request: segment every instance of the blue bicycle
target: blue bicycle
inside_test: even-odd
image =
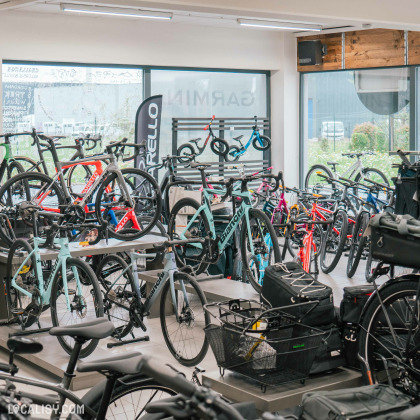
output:
[[[254,116],[255,122],[251,136],[247,143],[244,146],[242,142],[243,135],[238,136],[232,139],[240,143],[240,147],[234,145],[230,146],[225,158],[228,161],[237,161],[247,150],[252,143],[253,147],[257,150],[262,151],[268,150],[271,145],[271,140],[268,136],[260,135],[259,130],[257,123],[257,116]]]

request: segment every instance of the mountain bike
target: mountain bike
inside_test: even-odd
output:
[[[244,145],[241,140],[244,136],[242,135],[233,138],[233,140],[239,143],[240,147],[233,145],[230,146],[228,151],[226,155],[226,160],[236,161],[245,153],[252,143],[254,148],[259,151],[265,151],[269,149],[271,145],[271,140],[268,136],[260,135],[259,130],[257,123],[257,116],[254,116],[255,124],[252,128],[252,132],[251,136],[246,144]]]
[[[328,162],[326,163],[332,167],[332,170],[326,166],[321,164],[316,164],[311,167],[308,172],[305,179],[305,188],[307,189],[316,186],[322,186],[326,178],[319,177],[320,173],[329,178],[336,179],[340,177],[351,179],[359,183],[363,183],[364,179],[371,179],[377,182],[389,185],[389,181],[383,172],[375,168],[368,167],[364,167],[361,157],[367,155],[373,155],[375,152],[353,152],[351,153],[344,153],[341,155],[352,159],[357,158],[356,162],[355,162],[341,174],[337,173],[336,166],[339,162]]]
[[[40,226],[47,223],[60,220],[60,216],[64,214],[68,223],[83,223],[87,217],[102,224],[109,221],[108,229],[110,236],[120,240],[130,240],[137,239],[149,232],[154,226],[160,215],[162,207],[161,196],[156,182],[147,172],[132,168],[120,169],[117,161],[126,139],[106,145],[106,153],[89,158],[66,162],[56,162],[57,172],[53,178],[41,173],[31,172],[20,174],[11,179],[0,188],[0,203],[3,207],[3,212],[9,217],[6,222],[0,217],[0,236],[8,245],[17,237],[29,238],[33,230],[32,216],[20,210],[27,204],[36,205],[47,211],[56,213],[56,220],[49,216],[48,220],[40,218],[35,221]],[[78,165],[95,166],[95,171],[81,192],[71,194],[63,175],[63,171]],[[51,145],[54,152],[54,139],[42,136]],[[108,161],[108,165],[103,169],[101,162]]]
[[[29,399],[35,405],[47,408],[51,414],[51,418],[57,420],[67,415],[66,411],[73,405],[74,411],[86,420],[103,420],[122,419],[143,418],[146,404],[177,394],[168,384],[161,384],[144,372],[144,356],[137,352],[125,353],[119,357],[113,356],[109,358],[87,362],[78,362],[77,372],[99,372],[105,375],[106,379],[98,382],[84,395],[80,397],[69,390],[75,371],[80,352],[86,342],[105,338],[111,335],[114,330],[113,324],[104,318],[99,318],[94,320],[81,323],[76,326],[54,327],[49,331],[50,335],[67,338],[75,341],[74,348],[69,359],[66,370],[60,383],[49,382],[35,378],[18,375],[19,369],[14,362],[14,355],[39,353],[43,348],[42,344],[34,340],[21,337],[13,337],[8,339],[7,344],[10,351],[9,356],[9,363],[0,363],[0,379],[6,383],[0,387],[0,393],[20,399]],[[45,392],[32,392],[20,391],[15,387],[19,384],[24,384],[35,388],[40,391],[47,390],[51,393],[45,396]]]
[[[216,136],[213,132],[211,126],[215,117],[213,114],[210,123],[202,130],[209,131],[209,133],[202,147],[197,144],[202,139],[198,138],[190,140],[189,139],[189,143],[182,144],[177,150],[177,154],[179,157],[179,161],[185,163],[191,160],[190,156],[193,155],[198,156],[202,154],[206,148],[211,136],[210,147],[211,149],[216,155],[225,157],[229,150],[229,145],[227,141]],[[190,144],[188,144],[193,142],[194,146]]]
[[[271,174],[251,176],[243,174],[224,183],[225,190],[217,188],[209,189],[208,186],[205,171],[209,164],[197,163],[191,163],[191,167],[200,171],[203,188],[203,205],[190,198],[185,198],[176,203],[171,212],[168,228],[168,233],[171,239],[179,239],[186,240],[185,245],[175,247],[175,256],[177,263],[180,267],[191,265],[197,274],[204,272],[210,264],[217,262],[236,229],[242,220],[240,233],[241,255],[245,276],[254,288],[260,287],[259,280],[261,274],[260,267],[276,262],[280,262],[281,255],[274,229],[267,215],[260,210],[252,208],[251,195],[248,189],[248,182],[256,179],[271,178],[276,182],[273,191],[277,189],[282,178],[281,172],[276,176]],[[234,212],[233,216],[220,235],[216,235],[214,220],[211,210],[211,197],[215,194],[221,195],[222,202],[231,195],[234,203],[236,198],[241,198],[239,207],[235,208],[233,203]],[[188,244],[188,239],[198,239],[203,239],[204,243],[194,243]],[[232,188],[236,182],[240,183],[240,189]],[[221,181],[216,183],[222,185]]]
[[[122,258],[116,255],[106,255],[95,270],[103,290],[105,314],[117,326],[113,336],[120,340],[129,334],[133,335],[133,339],[121,343],[137,342],[132,333],[133,328],[140,328],[144,331],[148,330],[144,323],[144,319],[149,313],[160,292],[160,317],[162,332],[168,348],[177,361],[186,366],[193,366],[201,362],[207,353],[208,345],[203,329],[210,322],[210,318],[203,308],[207,301],[197,281],[189,274],[187,269],[183,271],[178,270],[174,254],[173,247],[187,243],[191,245],[203,241],[190,239],[185,241],[168,241],[154,247],[156,252],[165,252],[163,269],[149,294],[144,293],[143,284],[139,284],[138,278],[137,261],[147,258],[154,258],[155,255],[136,252],[130,252],[131,263],[127,264]]]
[[[69,225],[61,226],[55,224],[47,228],[47,241],[38,237],[33,237],[33,246],[23,239],[16,240],[12,245],[8,254],[6,280],[6,293],[9,310],[24,330],[34,323],[39,323],[39,318],[44,310],[50,309],[53,326],[75,325],[82,320],[91,320],[103,316],[104,311],[101,293],[97,278],[88,264],[80,259],[71,257],[68,238],[62,237],[56,238],[57,233],[67,230],[97,228],[97,225],[89,224],[74,226]],[[59,252],[54,262],[42,262],[40,247],[58,247]],[[80,356],[85,357],[91,354],[99,342],[94,340],[81,349]],[[59,343],[68,354],[72,353],[73,343],[58,336]],[[35,210],[32,216],[36,217],[37,213]]]

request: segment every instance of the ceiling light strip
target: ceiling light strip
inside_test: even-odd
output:
[[[238,19],[237,21],[239,25],[249,27],[253,27],[273,29],[282,30],[307,31],[321,31],[323,26],[319,25],[313,25],[289,22],[273,21],[260,20],[246,19]]]

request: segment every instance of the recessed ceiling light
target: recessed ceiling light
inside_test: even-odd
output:
[[[61,10],[65,12],[81,13],[86,14],[102,15],[106,15],[124,17],[131,17],[140,18],[155,19],[168,20],[172,19],[172,13],[167,12],[149,11],[142,10],[136,9],[122,8],[118,8],[95,6],[88,6],[72,4],[60,4]]]
[[[275,21],[257,20],[249,19],[237,19],[238,23],[242,26],[253,27],[274,29],[283,30],[306,31],[322,31],[322,25],[312,25],[300,23],[285,22]]]

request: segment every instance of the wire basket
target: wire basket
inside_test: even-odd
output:
[[[219,325],[213,324],[208,325],[204,330],[223,376],[225,369],[239,373],[260,383],[264,392],[267,385],[278,385],[294,381],[304,381],[308,376],[318,348],[322,343],[325,332],[299,323],[292,316],[285,313],[279,308],[269,309],[264,305],[254,301],[236,300],[206,305],[205,309],[219,321]],[[215,316],[210,310],[219,309],[219,316]]]

